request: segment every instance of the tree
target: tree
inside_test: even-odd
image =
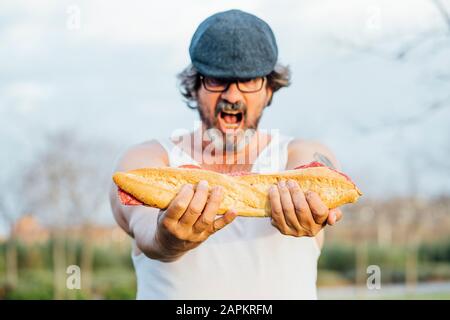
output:
[[[406,259],[406,281],[409,288],[413,288],[418,281],[418,248],[424,233],[431,220],[427,210],[428,203],[422,196],[426,190],[418,190],[422,186],[421,181],[427,171],[433,170],[442,174],[448,174],[450,167],[447,162],[439,159],[447,159],[450,155],[450,148],[439,148],[435,147],[430,151],[430,140],[419,146],[415,143],[411,148],[412,141],[409,136],[403,132],[406,127],[420,125],[431,116],[446,108],[450,108],[450,73],[448,68],[433,69],[427,62],[432,60],[440,54],[448,54],[450,50],[450,6],[448,1],[438,0],[428,0],[435,10],[437,21],[441,22],[439,29],[431,29],[419,31],[411,38],[402,39],[398,36],[390,38],[384,38],[375,45],[371,44],[356,44],[346,40],[337,40],[338,44],[354,52],[375,56],[398,63],[405,63],[413,61],[431,76],[429,76],[436,84],[443,87],[444,94],[435,96],[429,104],[421,106],[420,110],[412,110],[408,114],[384,120],[373,126],[362,124],[356,127],[360,134],[369,135],[389,131],[396,133],[400,139],[393,139],[394,143],[393,147],[399,152],[396,156],[404,157],[403,165],[409,197],[397,209],[393,214],[401,217],[399,227],[402,229],[395,232],[402,234],[402,242],[407,246]],[[415,62],[414,54],[420,50],[425,57]]]
[[[8,227],[9,233],[6,243],[6,252],[5,256],[6,268],[6,283],[9,289],[13,289],[17,285],[18,277],[17,252],[17,242],[16,235],[14,231],[14,227],[17,221],[26,214],[31,214],[29,203],[24,195],[23,175],[23,171],[18,168],[13,172],[8,173],[10,174],[5,174],[0,182],[0,218],[5,222]]]
[[[399,39],[399,37],[393,37],[382,40],[375,45],[360,43],[354,43],[346,39],[334,39],[337,45],[351,50],[351,52],[377,56],[383,59],[400,63],[404,63],[413,58],[415,52],[421,49],[426,51],[426,59],[422,58],[417,63],[423,66],[424,69],[432,73],[431,78],[437,81],[441,85],[447,88],[450,83],[450,71],[447,69],[431,70],[426,63],[438,55],[450,51],[450,4],[441,0],[429,0],[429,2],[435,9],[437,19],[442,22],[439,30],[424,30],[418,33],[411,39]],[[419,124],[435,113],[445,108],[450,108],[450,93],[440,97],[435,97],[435,100],[421,109],[413,112],[401,118],[396,118],[385,120],[374,126],[368,126],[363,124],[356,127],[361,134],[371,134],[387,130],[398,130],[407,126],[411,126]]]
[[[91,293],[92,253],[91,228],[95,221],[96,215],[102,204],[106,203],[110,178],[110,168],[113,164],[112,158],[113,150],[109,145],[103,142],[83,139],[77,136],[75,132],[65,131],[49,135],[46,146],[42,152],[35,158],[33,165],[28,173],[29,189],[29,195],[33,200],[40,215],[52,231],[53,247],[54,281],[55,299],[64,298],[65,271],[68,265],[65,244],[68,230],[74,226],[82,226],[81,266],[82,282],[82,290],[85,297],[89,297]],[[72,254],[70,263],[74,263],[74,258]]]

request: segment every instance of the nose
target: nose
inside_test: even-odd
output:
[[[222,99],[227,101],[233,104],[238,103],[236,102],[242,101],[242,94],[239,90],[236,83],[231,83],[228,89],[222,93],[221,98],[222,96]]]

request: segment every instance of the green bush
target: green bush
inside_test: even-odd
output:
[[[420,261],[443,262],[450,263],[450,239],[447,239],[439,242],[429,243],[424,243],[419,246],[419,257]]]
[[[123,250],[119,251],[108,248],[98,247],[94,248],[94,253],[93,266],[94,270],[98,270],[112,268],[123,268],[132,271],[133,269],[132,261],[131,256],[131,250]]]
[[[52,273],[47,270],[22,270],[19,275],[19,281],[16,288],[13,290],[7,290],[5,299],[23,300],[22,299],[53,299],[53,282]]]
[[[355,251],[355,247],[345,244],[330,244],[324,246],[319,259],[318,268],[323,269],[341,272],[342,273],[355,268],[356,258]]]
[[[5,243],[0,243],[0,274],[6,273],[5,272],[5,263],[6,265],[5,256]]]
[[[93,281],[93,290],[97,296],[100,296],[106,299],[135,299],[136,295],[136,281],[134,272],[135,271],[121,268],[111,268],[109,269],[105,269],[101,271],[96,272]]]

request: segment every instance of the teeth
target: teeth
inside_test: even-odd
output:
[[[239,123],[235,124],[229,124],[225,123],[224,126],[226,129],[235,129],[239,127]]]
[[[229,112],[221,111],[221,115],[220,116],[222,125],[225,130],[234,130],[239,128],[241,123],[243,119],[242,118],[238,121],[235,123],[230,123],[225,120],[225,117],[228,116],[232,116],[239,117],[240,114],[242,117],[242,112],[238,111],[239,112]]]
[[[223,113],[232,115],[236,115],[242,113],[239,111],[234,112],[226,111],[222,111]]]

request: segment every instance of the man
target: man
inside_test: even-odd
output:
[[[317,261],[323,241],[323,229],[326,224],[332,225],[342,217],[340,209],[328,210],[316,193],[304,193],[295,181],[282,181],[269,190],[271,209],[271,219],[237,217],[233,209],[220,216],[215,216],[222,197],[222,189],[202,181],[197,185],[184,185],[165,211],[141,206],[125,206],[120,203],[115,185],[111,186],[110,199],[113,212],[118,224],[134,239],[133,260],[137,277],[137,298],[141,299],[316,299]],[[155,167],[193,165],[223,173],[243,171],[262,172],[287,170],[316,160],[339,169],[339,165],[332,153],[321,144],[275,134],[265,133],[258,129],[258,124],[264,110],[271,102],[275,91],[289,84],[289,69],[277,64],[278,49],[272,31],[265,21],[237,9],[215,14],[202,22],[193,36],[189,50],[192,64],[180,74],[182,92],[190,107],[197,108],[202,122],[201,128],[173,139],[160,141],[152,140],[132,147],[123,154],[115,170],[122,171],[143,167]]]

